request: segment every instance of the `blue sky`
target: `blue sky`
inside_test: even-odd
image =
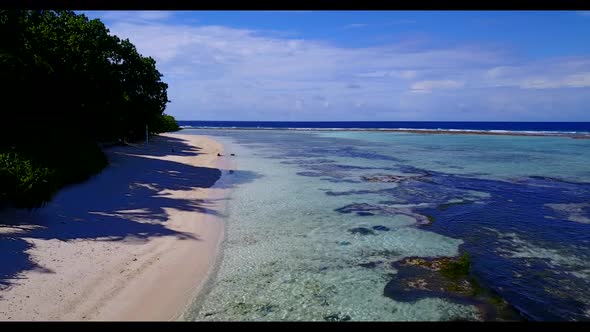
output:
[[[94,11],[82,12],[91,18],[100,18],[114,35],[131,40],[143,55],[153,57],[169,86],[169,104],[166,112],[180,120],[359,121],[365,120],[498,121],[590,121],[590,12],[577,11],[270,11]]]

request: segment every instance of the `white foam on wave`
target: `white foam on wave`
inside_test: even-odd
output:
[[[222,130],[226,129],[241,130],[277,130],[300,131],[373,131],[396,132],[421,132],[428,133],[432,132],[447,133],[459,133],[488,134],[511,135],[523,135],[546,136],[579,136],[583,137],[590,136],[590,131],[556,131],[534,130],[503,130],[469,129],[453,128],[449,129],[443,128],[407,128],[403,127],[395,128],[351,128],[333,127],[329,128],[317,127],[270,127],[258,126],[254,127],[244,126],[205,126],[181,125],[180,128],[187,129],[207,129]]]

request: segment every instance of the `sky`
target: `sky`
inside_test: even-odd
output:
[[[87,17],[100,19],[113,34],[131,41],[142,55],[154,57],[168,87],[169,103],[165,112],[180,120],[308,121],[590,121],[590,11],[83,11]]]

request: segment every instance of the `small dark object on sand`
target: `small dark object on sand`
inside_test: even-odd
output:
[[[222,156],[219,152],[217,155],[218,156]]]

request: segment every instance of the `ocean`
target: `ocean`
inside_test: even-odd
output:
[[[503,320],[565,321],[590,319],[590,140],[554,137],[487,135],[439,135],[397,132],[359,131],[184,129],[183,134],[208,135],[224,143],[228,150],[224,158],[234,158],[238,170],[226,176],[234,185],[230,195],[226,220],[226,237],[215,274],[202,294],[185,313],[186,320],[389,321]],[[489,124],[456,125],[448,123],[448,129],[586,131],[589,124],[516,124],[500,127]],[[448,274],[439,264],[465,256],[469,259],[468,274]],[[290,122],[282,128],[294,128]],[[331,129],[340,126],[326,123]]]
[[[300,121],[296,122],[292,121],[178,121],[180,126],[186,128],[223,128],[246,129],[336,129],[340,130],[361,129],[407,129],[430,130],[457,130],[503,132],[519,132],[564,133],[572,134],[577,133],[590,134],[590,122],[486,122],[420,121],[384,121],[376,122],[348,121],[320,122]]]

